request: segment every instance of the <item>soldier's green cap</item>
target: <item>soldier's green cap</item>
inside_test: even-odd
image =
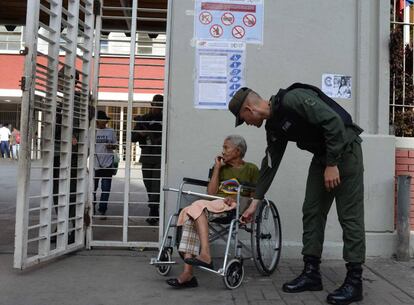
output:
[[[242,106],[248,94],[252,91],[250,88],[244,87],[238,90],[234,95],[230,101],[228,107],[229,109],[233,114],[236,118],[235,127],[236,127],[244,123],[244,120],[240,118],[239,114]]]

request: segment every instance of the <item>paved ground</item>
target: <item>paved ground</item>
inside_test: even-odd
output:
[[[11,252],[13,249],[14,240],[15,210],[15,206],[17,187],[16,175],[17,169],[17,161],[13,161],[8,159],[0,159],[0,189],[3,191],[0,191],[0,227],[2,228],[0,231],[0,252]]]
[[[129,250],[94,250],[80,252],[28,270],[20,271],[12,269],[12,256],[8,254],[0,254],[0,305],[75,305],[79,304],[104,305],[188,304],[257,305],[284,304],[299,305],[324,304],[327,293],[342,283],[345,272],[342,261],[324,261],[322,267],[324,291],[295,294],[284,294],[280,288],[283,282],[290,279],[302,269],[302,262],[298,260],[281,260],[277,271],[270,277],[261,277],[251,262],[246,262],[246,275],[242,286],[236,290],[227,290],[219,277],[200,270],[195,271],[201,287],[184,290],[175,290],[166,285],[165,278],[159,275],[148,263],[154,252],[141,252]],[[403,263],[390,260],[369,260],[366,265],[364,275],[364,301],[358,304],[382,305],[414,304],[414,261]],[[174,277],[180,272],[181,264],[173,267],[169,276]]]

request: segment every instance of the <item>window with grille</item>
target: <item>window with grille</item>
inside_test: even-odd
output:
[[[414,137],[414,105],[413,52],[414,30],[414,11],[413,0],[392,0],[391,11],[390,56],[390,133],[402,137]]]
[[[21,49],[22,43],[22,27],[16,27],[13,31],[9,30],[4,26],[0,26],[0,52],[3,53],[7,53],[9,52],[16,53]]]

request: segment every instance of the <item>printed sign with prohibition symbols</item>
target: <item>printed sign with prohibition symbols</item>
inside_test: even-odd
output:
[[[232,34],[236,39],[240,39],[244,37],[245,33],[245,29],[243,27],[239,26],[235,26],[232,30]]]
[[[227,12],[223,14],[221,18],[223,24],[227,26],[233,24],[235,19],[233,15],[233,14],[229,13],[231,12]]]
[[[256,17],[254,15],[250,14],[246,14],[243,18],[243,23],[248,27],[253,27],[256,23]]]
[[[211,23],[213,18],[212,19],[212,15],[208,12],[201,12],[199,16],[199,19],[201,23],[206,25]]]
[[[217,24],[213,24],[215,25],[212,25],[210,29],[210,33],[213,37],[218,38],[221,36],[222,36],[223,32],[223,28],[219,25]]]

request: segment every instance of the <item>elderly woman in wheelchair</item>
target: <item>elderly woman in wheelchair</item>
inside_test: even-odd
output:
[[[181,210],[176,226],[182,226],[182,232],[180,244],[178,251],[184,256],[184,270],[177,278],[167,280],[168,284],[176,288],[194,287],[198,286],[196,278],[193,275],[193,266],[201,266],[206,268],[213,269],[213,263],[211,257],[209,243],[209,236],[208,215],[222,213],[236,208],[236,201],[235,197],[239,181],[252,184],[256,183],[259,173],[257,166],[243,160],[247,147],[246,141],[241,136],[234,135],[226,137],[224,141],[222,154],[216,157],[210,180],[207,187],[207,194],[223,197],[223,199],[209,200],[200,199]],[[249,196],[253,194],[243,193],[244,196]]]
[[[243,229],[250,233],[251,247],[246,246],[238,237],[239,219],[247,202],[249,197],[253,196],[254,186],[260,173],[256,165],[243,160],[248,146],[242,136],[232,135],[225,138],[221,155],[215,157],[214,166],[210,172],[210,181],[205,181],[184,177],[179,189],[169,188],[164,188],[165,191],[172,191],[178,193],[176,214],[170,215],[157,258],[151,258],[151,264],[157,267],[157,271],[162,275],[167,275],[175,263],[172,259],[173,246],[177,246],[180,256],[185,260],[184,269],[177,278],[168,279],[167,284],[175,288],[189,288],[198,286],[197,280],[193,275],[193,266],[198,266],[223,277],[224,282],[227,288],[234,289],[241,285],[244,275],[242,248],[252,254],[252,258],[259,272],[265,275],[273,273],[279,261],[281,245],[281,231],[279,215],[276,207],[273,202],[264,199],[256,210],[253,223],[247,225],[243,225]],[[214,270],[209,243],[220,238],[226,242],[223,265],[219,270]],[[184,190],[188,185],[207,187],[207,194]],[[185,207],[179,212],[183,199],[193,203]],[[235,246],[234,251],[234,258],[229,260],[231,243]],[[202,199],[194,201],[194,195]],[[173,219],[177,219],[175,225]]]

